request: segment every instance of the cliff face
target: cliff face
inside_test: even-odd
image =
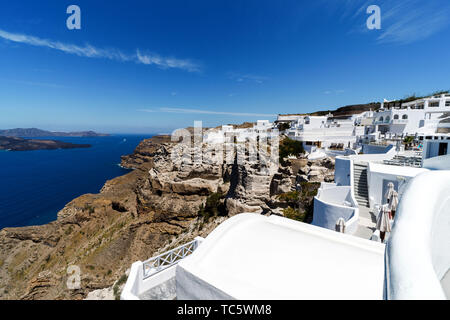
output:
[[[173,162],[170,155],[175,147],[168,136],[160,136],[142,141],[133,154],[122,157],[122,167],[135,169],[123,176],[107,181],[99,194],[86,194],[70,202],[58,214],[58,219],[48,225],[19,228],[8,228],[0,231],[0,299],[83,299],[91,291],[109,287],[124,274],[134,261],[147,259],[168,249],[191,240],[196,236],[205,236],[227,216],[206,218],[198,213],[212,194],[220,194],[222,206],[226,208],[225,216],[243,212],[280,213],[279,209],[288,206],[277,199],[277,195],[294,190],[303,170],[290,168],[281,168],[270,162],[266,165],[250,164],[247,157],[242,163],[226,164],[216,164],[206,161],[198,165]],[[67,286],[67,268],[72,265],[79,266],[81,273],[80,289],[69,290]],[[192,147],[191,154],[197,151]],[[309,196],[308,204],[313,200]]]
[[[41,226],[18,228],[8,228],[0,231],[0,299],[69,299],[84,298],[89,291],[109,286],[125,272],[132,262],[149,258],[159,249],[168,244],[170,240],[184,232],[196,217],[200,203],[205,199],[206,195],[190,193],[179,193],[152,188],[152,181],[148,171],[154,167],[155,158],[159,160],[167,158],[167,150],[172,145],[163,138],[143,141],[134,154],[123,159],[122,166],[137,168],[128,174],[106,182],[99,194],[86,194],[74,200],[58,213],[57,221]],[[77,290],[68,290],[66,283],[68,278],[67,269],[71,264],[81,268],[81,288]]]

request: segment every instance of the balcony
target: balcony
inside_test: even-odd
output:
[[[393,124],[406,124],[410,121],[407,119],[394,119],[390,122]]]

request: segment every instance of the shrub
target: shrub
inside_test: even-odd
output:
[[[205,204],[201,204],[198,214],[207,220],[211,217],[221,216],[226,214],[226,212],[224,204],[222,200],[223,200],[224,196],[222,193],[212,193],[207,197],[206,202]]]
[[[280,163],[284,165],[284,158],[290,155],[298,156],[299,155],[305,152],[304,151],[304,150],[302,142],[294,140],[287,138],[286,138],[280,142],[279,151],[279,157]]]
[[[312,221],[314,206],[314,198],[317,194],[318,190],[320,186],[320,183],[302,182],[300,191],[294,191],[281,194],[277,196],[278,200],[285,202],[288,207],[285,209],[283,209],[283,215],[287,218],[304,222],[308,223]]]
[[[412,136],[408,136],[406,137],[405,137],[403,142],[405,143],[403,144],[409,144],[413,143],[414,139],[414,137]]]
[[[120,300],[120,294],[119,290],[121,285],[125,283],[128,277],[124,274],[125,275],[122,275],[116,283],[113,288],[113,292],[116,300]]]
[[[298,192],[300,191],[291,191],[293,192],[284,193],[277,196],[277,198],[281,201],[285,202],[294,203],[298,202],[300,193]]]
[[[290,207],[283,209],[283,213],[284,217],[294,220],[301,221],[299,222],[304,222],[304,221],[306,217],[306,212],[301,212],[297,209],[294,209]]]

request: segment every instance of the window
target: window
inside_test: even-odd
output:
[[[379,119],[380,122],[383,122],[384,120],[383,116],[382,118],[381,116]]]
[[[408,119],[408,115],[406,114],[405,113],[402,117],[403,120],[407,120]]]
[[[445,105],[446,107],[450,107],[450,100],[446,100]]]
[[[390,117],[388,115],[386,118],[386,122],[390,122]]]
[[[439,107],[439,102],[430,102],[429,105],[429,107]]]
[[[394,120],[398,120],[399,119],[399,115],[397,114],[395,115],[394,116]]]

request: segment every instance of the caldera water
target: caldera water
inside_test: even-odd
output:
[[[27,151],[16,152],[8,151],[0,151],[0,229],[7,227],[15,227],[45,224],[55,220],[58,212],[69,202],[80,195],[88,193],[98,193],[106,181],[130,171],[119,166],[122,155],[131,154],[140,141],[153,135],[112,135],[105,137],[51,137],[47,138],[67,142],[93,145],[89,148]]]

